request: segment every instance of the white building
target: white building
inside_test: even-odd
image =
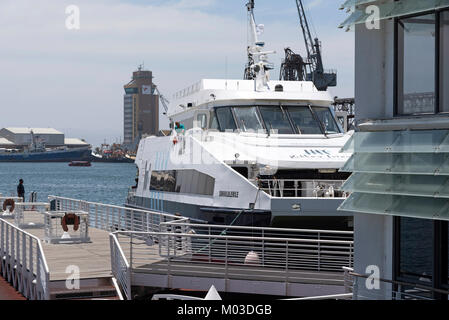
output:
[[[65,138],[64,133],[52,128],[29,128],[9,127],[0,129],[0,146],[11,148],[22,148],[31,144],[32,140],[32,133],[34,134],[35,138],[44,143],[48,147],[59,147],[63,146],[72,147],[84,147],[90,145],[82,140],[75,138]]]
[[[449,113],[449,0],[425,1],[405,0],[399,1],[348,0],[343,7],[352,8],[352,13],[341,26],[355,28],[355,95],[358,130],[348,148],[355,152],[343,170],[354,172],[342,189],[353,193],[339,209],[354,212],[355,252],[354,272],[358,274],[354,297],[360,299],[400,299],[413,298],[448,299],[449,281],[448,223],[449,217]]]

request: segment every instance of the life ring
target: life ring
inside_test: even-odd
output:
[[[9,205],[10,209],[9,207],[9,212],[11,213],[13,212],[15,207],[15,203],[13,199],[6,199],[3,203],[3,211],[7,211],[6,210]]]
[[[73,225],[73,230],[76,231],[80,228],[79,227],[80,222],[79,218],[76,214],[70,213],[69,214],[65,214],[61,221],[61,223],[62,227],[65,232],[68,232],[68,225]]]

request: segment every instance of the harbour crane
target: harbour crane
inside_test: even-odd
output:
[[[155,87],[155,91],[158,95],[164,109],[164,113],[162,114],[166,115],[168,111],[168,106],[169,102],[165,97],[165,96],[161,94],[161,93],[157,87],[156,85]]]
[[[327,72],[324,69],[321,53],[321,43],[317,37],[313,38],[310,30],[302,0],[296,0],[296,4],[297,8],[307,54],[307,59],[303,59],[299,54],[295,54],[290,48],[285,48],[285,58],[281,66],[280,76],[280,80],[293,81],[313,81],[318,90],[322,91],[326,91],[329,86],[337,86],[337,76],[335,71]]]

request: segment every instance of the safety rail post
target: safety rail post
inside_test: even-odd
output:
[[[286,249],[285,264],[285,268],[286,282],[286,286],[287,286],[289,279],[289,273],[288,275],[289,267],[289,242],[287,239],[285,243],[286,245]]]
[[[353,300],[358,300],[358,277],[354,277],[353,288]]]
[[[228,239],[226,236],[225,243],[225,280],[224,278],[226,290],[227,292],[228,275]]]
[[[317,236],[318,242],[317,246],[318,253],[318,257],[317,255],[318,263],[318,271],[321,271],[321,248],[320,244],[321,244],[320,240],[321,240],[320,232],[319,231]]]

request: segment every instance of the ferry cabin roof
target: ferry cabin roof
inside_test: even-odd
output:
[[[251,104],[255,103],[279,105],[279,102],[319,106],[329,106],[333,101],[331,94],[327,91],[318,91],[312,82],[306,81],[268,81],[269,90],[265,91],[255,91],[255,82],[252,80],[204,79],[195,84],[174,94],[169,109],[168,115],[172,117],[178,114],[186,112],[191,108],[200,107],[224,106],[230,103],[240,105]]]

